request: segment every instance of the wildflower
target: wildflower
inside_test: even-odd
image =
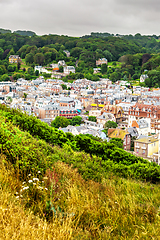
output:
[[[21,183],[23,184],[27,183],[25,182]]]
[[[39,179],[37,178],[33,178],[33,181],[39,181]]]
[[[29,189],[28,185],[27,187],[24,187],[23,190],[25,190]]]
[[[28,176],[31,176],[31,174],[28,174]]]
[[[45,190],[48,190],[46,187]]]
[[[36,185],[36,183],[33,183],[33,185]]]
[[[17,200],[19,197],[20,196],[16,196]]]
[[[34,181],[30,180],[27,182],[31,183]]]
[[[38,173],[41,173],[39,170]]]
[[[15,193],[18,194],[18,192]]]

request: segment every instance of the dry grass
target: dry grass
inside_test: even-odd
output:
[[[60,198],[53,203],[55,207],[60,206],[64,214],[58,215],[48,222],[43,218],[34,215],[29,209],[25,209],[22,201],[17,200],[14,194],[21,186],[18,173],[15,173],[11,167],[4,164],[5,157],[1,155],[0,178],[1,187],[0,190],[0,239],[37,239],[73,239],[78,240],[83,239],[140,239],[144,240],[153,239],[160,239],[160,218],[159,214],[160,198],[160,191],[159,186],[113,177],[110,179],[104,179],[102,185],[93,181],[84,181],[77,172],[63,163],[59,162],[53,167],[59,179],[59,183]]]

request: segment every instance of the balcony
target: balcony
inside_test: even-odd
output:
[[[146,147],[142,147],[143,151],[144,150],[148,149]]]

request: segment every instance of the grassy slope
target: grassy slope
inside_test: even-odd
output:
[[[16,197],[16,192],[22,188],[22,183],[20,173],[15,171],[5,155],[0,155],[0,235],[0,239],[84,239],[158,239],[160,235],[160,227],[159,229],[160,219],[159,213],[160,191],[159,184],[156,185],[129,180],[114,176],[103,177],[101,184],[90,180],[86,181],[79,175],[77,170],[72,168],[61,162],[64,157],[72,158],[73,152],[62,152],[62,149],[54,147],[52,157],[56,159],[56,157],[58,162],[53,161],[54,173],[58,179],[58,187],[54,189],[52,193],[50,189],[42,194],[42,198],[38,198],[32,202],[32,206],[26,208],[27,204],[33,196],[24,193],[19,201]],[[29,156],[31,146],[29,141],[30,137],[15,127],[9,124],[5,131],[12,132],[15,139],[19,136],[19,141],[24,143],[24,147],[26,152],[25,156]],[[59,213],[56,218],[52,217],[48,223],[42,216],[46,201],[48,197],[52,202],[55,208],[60,207],[64,214]],[[75,156],[81,165],[82,157],[87,160],[90,157],[84,153],[74,153]],[[43,142],[35,140],[34,144],[37,149],[37,155],[39,150],[45,146]],[[42,149],[42,154],[36,157],[42,161],[46,161],[46,153]],[[26,178],[27,181],[35,176],[31,169],[31,177]],[[1,117],[1,126],[5,129],[4,122]],[[36,216],[31,212],[38,208]],[[52,177],[52,184],[54,181],[54,177]]]
[[[1,155],[0,170],[0,180],[1,184],[0,191],[0,239],[75,239],[159,239],[160,233],[160,218],[159,214],[160,190],[159,185],[153,185],[115,177],[108,179],[104,179],[102,184],[91,181],[86,182],[77,172],[63,163],[59,162],[55,165],[55,171],[63,181],[61,181],[61,196],[58,204],[63,206],[63,211],[69,214],[67,217],[58,216],[49,222],[34,216],[32,212],[24,210],[24,199],[18,200],[14,195],[21,184],[17,173],[15,174],[10,165],[4,167],[3,161],[6,157]]]

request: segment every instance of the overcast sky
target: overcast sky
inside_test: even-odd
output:
[[[139,33],[148,35],[153,34],[160,35],[160,30],[159,26],[160,20],[160,1],[156,0],[83,0],[28,0],[24,1],[20,0],[0,0],[0,7],[1,11],[0,18],[0,28],[3,28],[13,30],[30,30],[35,32],[39,35],[48,34],[56,34],[74,36],[80,36],[88,34],[92,32],[106,32],[124,34],[132,34]]]

